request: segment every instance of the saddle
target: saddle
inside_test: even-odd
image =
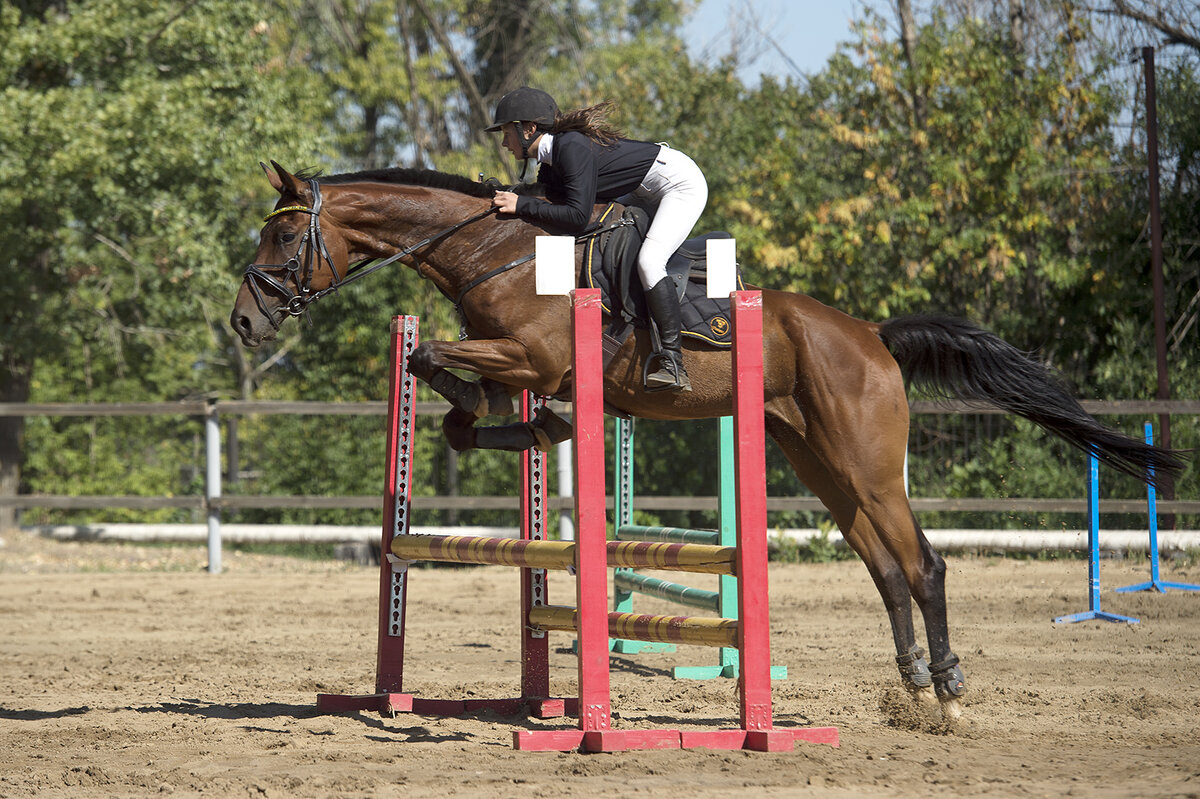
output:
[[[636,328],[650,329],[650,318],[637,269],[637,255],[650,225],[650,215],[639,207],[625,207],[619,221],[615,220],[617,206],[610,203],[597,222],[605,232],[588,240],[579,281],[581,287],[600,289],[602,307],[609,321],[604,333],[604,353],[605,365]],[[707,266],[706,257],[706,242],[711,239],[726,239],[732,237],[726,232],[712,232],[685,241],[669,259],[666,266],[667,273],[674,283],[681,308],[681,334],[713,348],[728,348],[731,344],[730,305],[728,298],[708,298],[706,291]],[[736,279],[738,287],[743,288],[739,269]]]

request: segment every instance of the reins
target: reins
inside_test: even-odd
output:
[[[455,233],[459,230],[492,214],[498,212],[499,208],[493,207],[485,211],[472,216],[421,241],[381,261],[375,262],[368,260],[351,266],[342,280],[341,285],[360,279],[407,256],[412,255],[415,251]]]
[[[469,292],[477,286],[514,268],[530,261],[536,257],[536,253],[524,256],[492,270],[472,280],[459,292],[457,296],[451,299],[457,312],[462,315],[462,301]],[[585,232],[574,238],[577,245],[602,235],[620,227],[633,224],[631,220],[621,219],[609,226]]]
[[[277,331],[280,325],[267,306],[259,284],[263,284],[285,296],[285,311],[292,316],[300,316],[306,313],[309,305],[322,297],[415,253],[422,248],[446,238],[465,227],[498,212],[498,207],[492,207],[440,231],[382,260],[367,259],[350,266],[344,276],[339,276],[326,247],[319,223],[319,216],[323,202],[317,180],[311,178],[308,182],[314,198],[312,207],[293,205],[276,209],[263,218],[265,222],[286,212],[308,213],[310,217],[308,227],[294,255],[282,264],[250,264],[244,271],[244,277],[260,310]],[[489,280],[533,260],[537,253],[531,253],[492,270],[468,282],[455,297],[449,297],[461,317],[463,300],[470,291]],[[327,288],[312,292],[310,285],[315,270],[314,259],[325,262],[332,275],[332,282]],[[610,225],[583,233],[575,238],[576,245],[633,222],[622,219]],[[281,281],[264,270],[286,270],[287,274]],[[297,290],[293,291],[286,283],[290,277]]]

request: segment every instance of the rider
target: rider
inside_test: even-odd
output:
[[[538,179],[554,202],[498,190],[492,202],[501,212],[547,223],[578,234],[588,226],[594,203],[625,198],[649,207],[654,216],[638,257],[639,273],[651,315],[659,329],[662,348],[656,370],[646,376],[646,390],[692,390],[682,360],[680,311],[673,281],[666,276],[666,261],[689,235],[706,204],[708,192],[705,176],[689,156],[666,145],[626,139],[607,119],[615,104],[608,102],[561,114],[554,99],[544,91],[523,86],[505,95],[498,103],[490,132],[503,131],[503,144],[519,161],[534,157],[540,164]]]

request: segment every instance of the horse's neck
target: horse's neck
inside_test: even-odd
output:
[[[468,286],[504,264],[534,252],[536,229],[518,220],[497,218],[493,213],[470,222],[459,230],[418,250],[415,255],[420,264],[414,264],[423,277],[432,281],[448,296],[456,297]],[[411,226],[408,232],[395,237],[394,246],[399,251],[427,238],[436,237],[454,226],[471,219],[488,208],[474,203],[452,202],[430,214],[426,212],[421,217],[408,220]]]
[[[449,295],[454,296],[466,285],[492,268],[492,251],[507,251],[513,248],[512,238],[520,233],[512,223],[498,223],[494,214],[476,220],[443,237],[449,229],[486,211],[489,204],[478,198],[469,198],[452,191],[398,186],[393,190],[363,202],[363,197],[356,197],[350,207],[363,207],[365,211],[348,214],[343,223],[348,229],[352,249],[364,257],[376,259],[386,258],[416,247],[411,256],[403,260]],[[532,236],[527,246],[532,250]]]

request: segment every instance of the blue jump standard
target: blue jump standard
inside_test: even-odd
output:
[[[1054,623],[1071,623],[1090,620],[1101,620],[1114,622],[1139,623],[1139,619],[1106,612],[1100,609],[1099,523],[1098,476],[1098,461],[1094,455],[1089,455],[1088,462],[1087,500],[1088,512],[1089,562],[1090,599],[1088,611],[1055,618]]]
[[[1151,564],[1151,581],[1117,588],[1114,590],[1119,593],[1129,593],[1153,590],[1163,594],[1169,590],[1200,591],[1200,585],[1165,581],[1160,580],[1159,565],[1158,528],[1155,487],[1151,483],[1147,490],[1147,495],[1149,526],[1149,549]],[[1146,422],[1144,430],[1147,444],[1153,444],[1153,429],[1151,423]]]

